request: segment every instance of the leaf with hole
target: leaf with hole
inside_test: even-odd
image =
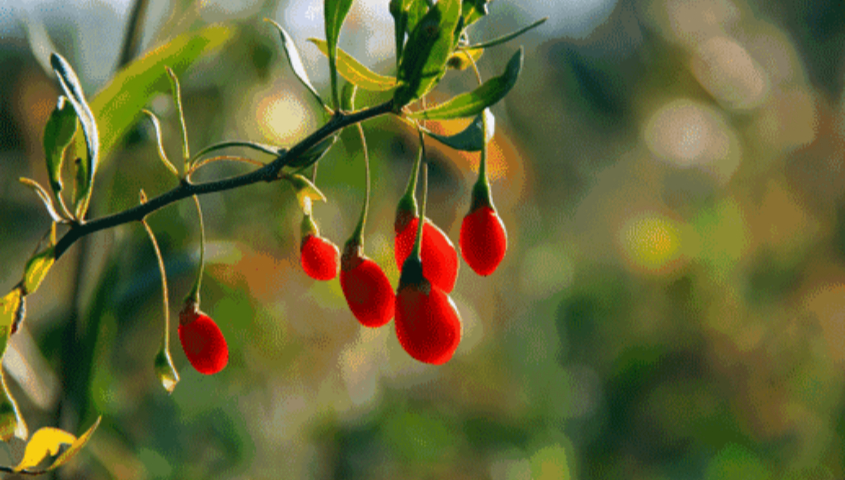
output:
[[[413,112],[408,116],[415,119],[439,120],[470,117],[479,114],[486,108],[498,102],[513,88],[521,71],[523,62],[523,51],[521,47],[509,61],[503,74],[487,81],[473,91],[459,95],[430,109]]]
[[[393,97],[396,108],[400,108],[425,95],[436,85],[445,73],[447,61],[452,52],[453,35],[459,20],[461,8],[460,0],[441,0],[419,21],[408,39],[399,68],[398,77],[400,84]]]
[[[339,47],[337,50],[337,70],[339,74],[349,82],[363,89],[373,91],[385,91],[393,89],[397,86],[396,78],[382,75],[374,72]],[[323,40],[311,38],[307,40],[316,45],[323,55],[328,55],[328,44]]]
[[[478,115],[465,129],[460,132],[453,135],[442,135],[423,129],[424,132],[444,144],[457,150],[466,151],[479,151],[483,148],[485,141],[489,141],[493,137],[495,129],[495,118],[489,110],[485,109],[482,114]],[[486,139],[483,133],[484,127],[483,115],[487,117],[487,126]]]

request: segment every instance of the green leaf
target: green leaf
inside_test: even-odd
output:
[[[325,107],[325,103],[316,90],[310,80],[300,55],[292,39],[286,31],[276,22],[270,19],[266,18],[264,19],[276,26],[280,33],[283,45],[289,64],[295,75],[300,81],[318,101],[319,103]]]
[[[160,123],[157,117],[151,112],[145,109],[141,111],[147,115],[150,119],[154,129],[157,144],[158,156],[164,165],[174,176],[179,177],[179,173],[175,166],[168,159],[163,145],[161,129]]]
[[[448,136],[439,135],[423,128],[424,132],[444,144],[458,150],[467,151],[481,151],[486,141],[488,141],[493,137],[495,130],[495,118],[489,110],[485,109],[482,114],[478,115],[470,124],[467,128],[456,134]],[[484,127],[483,116],[487,116],[487,126],[486,139],[483,133]]]
[[[541,25],[547,21],[549,17],[545,17],[527,26],[503,36],[489,41],[466,47],[465,48],[466,52],[473,49],[483,49],[499,45],[507,42]]]
[[[61,86],[74,109],[82,127],[87,154],[87,158],[77,166],[78,170],[78,179],[82,181],[78,183],[74,196],[74,213],[78,219],[84,218],[90,199],[94,176],[98,167],[99,151],[99,140],[96,121],[90,107],[85,99],[78,77],[68,62],[57,53],[52,53],[51,58],[51,64],[60,81]]]
[[[4,329],[13,325],[19,313],[23,300],[23,296],[20,288],[15,288],[0,300],[0,329]],[[4,348],[0,349],[0,359],[5,349],[5,343]]]
[[[30,258],[25,267],[23,285],[24,291],[28,294],[35,292],[45,277],[55,261],[54,247],[50,246]]]
[[[325,155],[335,142],[337,139],[337,134],[334,134],[312,147],[291,163],[288,166],[296,168],[305,167],[310,165],[316,162]]]
[[[377,74],[362,64],[356,59],[338,47],[337,52],[337,69],[341,76],[353,84],[366,90],[375,91],[386,91],[397,87],[397,83],[396,78]],[[324,55],[328,55],[328,45],[324,40],[312,38],[307,40],[314,44]]]
[[[340,107],[337,79],[336,51],[340,32],[342,25],[352,5],[353,0],[324,0],[324,13],[326,38],[328,45],[328,54],[330,69],[331,86],[335,109]]]
[[[150,101],[157,94],[165,92],[168,84],[165,66],[170,66],[177,75],[182,75],[194,61],[204,54],[210,54],[220,50],[222,46],[234,36],[235,31],[231,26],[214,25],[181,35],[132,62],[117,74],[106,87],[95,96],[89,104],[99,124],[109,126],[100,135],[100,153],[104,162],[108,160],[110,154],[118,144],[121,138],[137,121],[138,114]]]
[[[94,424],[81,436],[74,441],[69,448],[60,455],[47,470],[53,470],[63,465],[75,456],[87,443],[101,422],[102,417],[98,417]]]
[[[469,26],[488,14],[488,9],[487,5],[493,0],[463,0],[462,16],[465,18],[465,27]]]
[[[56,211],[53,201],[48,192],[39,184],[36,181],[23,177],[18,180],[23,184],[32,189],[38,196],[44,205],[48,212],[54,222],[62,223],[66,220]]]
[[[61,95],[58,99],[57,105],[51,114],[44,129],[43,143],[51,187],[55,195],[59,195],[63,187],[61,175],[61,171],[65,150],[70,143],[77,129],[77,117],[72,105],[68,101],[67,97]]]
[[[450,100],[430,109],[414,112],[408,115],[411,118],[418,119],[439,120],[470,117],[479,114],[486,108],[501,100],[514,86],[522,68],[523,58],[523,51],[521,47],[509,61],[503,74],[487,81],[473,91],[456,96]]]
[[[421,18],[428,12],[429,8],[428,3],[424,0],[391,0],[389,8],[390,12],[394,19],[396,51],[397,68],[402,57],[407,33],[413,30]]]
[[[448,59],[452,51],[453,35],[460,16],[460,0],[441,0],[420,20],[412,32],[405,48],[398,74],[399,86],[394,95],[395,108],[400,108],[428,93],[439,81],[445,72]]]
[[[352,83],[346,83],[342,89],[341,100],[341,106],[343,110],[349,112],[354,111],[355,98],[357,90],[357,86]]]

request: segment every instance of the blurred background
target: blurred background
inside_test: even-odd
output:
[[[525,67],[515,89],[492,109],[497,119],[490,166],[494,198],[509,233],[508,255],[495,274],[482,279],[463,264],[453,296],[464,321],[464,337],[453,360],[440,368],[417,363],[400,348],[392,324],[376,330],[360,327],[346,306],[338,281],[314,282],[298,266],[300,212],[289,185],[276,182],[202,197],[209,242],[202,308],[218,322],[231,347],[229,366],[214,377],[197,374],[175,343],[172,354],[183,379],[168,397],[152,371],[163,328],[160,281],[152,248],[139,225],[125,225],[80,241],[56,264],[40,290],[28,298],[28,318],[3,363],[30,429],[54,425],[80,434],[101,414],[104,422],[79,457],[55,474],[56,478],[397,479],[839,479],[845,477],[845,198],[843,99],[845,3],[748,0],[496,0],[470,32],[472,41],[490,40],[547,15],[550,21],[519,39],[485,52],[479,63],[485,79],[499,74],[519,44],[526,47]],[[321,124],[321,112],[290,72],[276,30],[261,18],[273,18],[289,30],[319,91],[328,93],[328,65],[307,37],[323,37],[322,2],[307,0],[153,0],[144,14],[136,57],[215,23],[219,42],[181,76],[191,148],[237,138],[287,147]],[[107,88],[118,67],[133,1],[2,0],[0,13],[0,288],[9,289],[19,280],[26,259],[51,222],[37,199],[16,180],[23,175],[47,184],[41,133],[60,89],[42,66],[54,48],[73,64],[90,99]],[[127,127],[102,161],[89,218],[133,206],[141,187],[152,197],[174,184],[156,157],[154,134],[139,108],[150,108],[162,118],[166,149],[175,160],[180,152],[177,120],[166,81],[143,93],[148,100],[125,115]],[[366,123],[375,179],[366,250],[397,283],[392,252],[392,219],[418,146],[415,133],[391,117]],[[323,235],[342,245],[354,228],[362,199],[362,156],[353,137],[344,136],[321,162],[318,184],[330,201],[314,207]],[[479,158],[430,141],[431,179],[428,214],[456,243]],[[193,204],[184,201],[149,217],[164,252],[174,314],[190,286],[198,258],[198,228]],[[384,75],[393,73],[393,31],[386,0],[357,0],[341,35],[341,47]],[[476,85],[472,73],[451,71],[431,99],[437,102]],[[246,172],[250,167],[218,163],[199,174],[205,180]],[[0,463],[15,464],[22,454],[22,441],[0,447]],[[458,131],[462,123],[430,124],[435,131]],[[361,95],[358,105],[384,97]]]

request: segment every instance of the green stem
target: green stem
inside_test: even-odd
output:
[[[186,302],[190,301],[199,305],[201,283],[204,270],[205,242],[204,222],[200,203],[197,195],[193,195],[193,199],[195,204],[199,220],[200,230],[200,255],[198,272],[193,286],[186,298]]]
[[[165,267],[159,246],[153,232],[146,221],[142,218],[141,222],[145,229],[152,243],[157,259],[160,272],[162,279],[163,298],[165,325],[163,340],[163,349],[169,352],[170,336],[169,302],[168,297],[169,297],[167,284]]]
[[[194,162],[204,155],[213,151],[231,147],[244,147],[272,155],[276,156],[282,153],[279,148],[268,145],[245,141],[226,141],[206,147],[192,157],[190,163]]]
[[[486,114],[482,111],[482,127],[483,143],[481,153],[478,178],[473,187],[470,212],[481,206],[488,206],[493,208],[489,182],[487,174],[488,146],[488,140],[487,136],[488,128],[488,119]],[[479,84],[480,86],[483,82],[478,68],[472,57],[468,56]]]
[[[424,155],[424,145],[421,131],[418,128],[418,132],[420,137],[420,148],[417,157],[414,162],[411,174],[408,181],[405,191],[399,202],[399,209],[411,212],[415,217],[418,211],[418,206],[415,197],[415,192],[417,188],[418,173],[419,171],[421,162]]]
[[[352,242],[357,245],[363,247],[364,243],[364,230],[366,222],[371,192],[371,179],[368,149],[363,129],[360,123],[356,125],[359,133],[362,144],[364,156],[365,174],[365,197],[358,223],[347,245]]]
[[[418,224],[417,234],[412,255],[417,259],[421,259],[421,251],[423,228],[425,221],[425,213],[427,200],[428,186],[428,165],[427,162],[423,167],[423,192],[421,212],[420,218]]]

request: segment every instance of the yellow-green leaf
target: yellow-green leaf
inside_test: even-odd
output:
[[[94,424],[81,436],[74,441],[69,448],[60,455],[47,470],[52,470],[61,466],[71,459],[85,446],[101,422],[102,417],[98,417]]]
[[[447,66],[452,69],[463,70],[470,66],[473,62],[477,62],[483,54],[483,48],[472,48],[474,49],[461,50],[454,52],[449,58],[447,62]]]
[[[11,326],[14,322],[22,300],[22,293],[19,288],[15,288],[0,300],[0,328],[5,328]],[[2,350],[0,350],[0,355],[2,355]]]
[[[343,78],[355,85],[363,89],[373,91],[387,91],[397,87],[396,77],[384,76],[374,72],[342,49],[337,48],[337,70]],[[324,40],[313,38],[307,39],[316,46],[324,55],[328,55],[328,44]]]
[[[61,445],[72,445],[76,440],[75,436],[63,430],[52,427],[43,427],[36,431],[26,446],[23,458],[20,462],[14,469],[16,473],[28,468],[34,467],[47,457],[58,455]]]
[[[32,293],[36,291],[55,261],[54,247],[50,247],[38,253],[27,262],[24,275],[24,291],[27,293]]]

